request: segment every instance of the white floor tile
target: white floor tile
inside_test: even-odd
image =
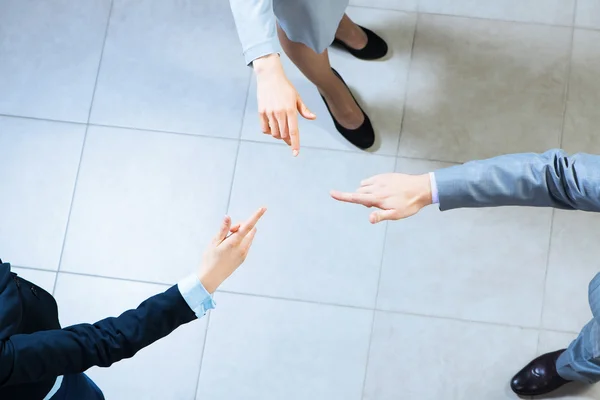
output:
[[[353,6],[370,7],[386,9],[406,11],[410,11],[415,12],[418,8],[418,0],[350,0],[350,5]]]
[[[228,2],[219,0],[165,2],[161,0],[140,1],[128,0],[115,0],[91,118],[94,123],[235,138],[239,136],[241,123],[251,70],[245,65]]]
[[[579,27],[598,29],[600,29],[600,0],[577,0],[577,4],[576,19],[575,25]]]
[[[87,122],[106,29],[111,0],[72,1],[66,0],[41,1],[36,0],[3,0],[0,5],[0,113],[79,122]]]
[[[357,187],[361,180],[372,175],[393,170],[394,158],[305,148],[297,159],[281,146],[252,143],[242,143],[237,165],[230,209],[236,219],[246,218],[259,206],[265,205],[269,209],[260,224],[253,248],[246,263],[223,288],[232,291],[348,305],[374,307],[384,236],[384,225],[373,226],[368,223],[368,211],[360,206],[337,203],[328,196],[331,189],[349,190]]]
[[[549,260],[543,320],[543,327],[550,329],[577,332],[590,320],[592,316],[588,300],[588,286],[593,277],[600,272],[598,265],[598,242],[600,235],[597,228],[600,223],[600,215],[581,212],[573,212],[556,210],[554,218],[553,232]]]
[[[0,117],[0,150],[2,154],[0,162],[0,207],[0,257],[6,262],[16,265],[54,270],[58,268],[81,152],[86,126],[15,118]]]
[[[216,400],[242,399],[249,400],[306,400],[360,400],[361,398],[372,318],[372,311],[238,295],[219,294],[217,298],[218,305],[211,317],[197,398]]]
[[[103,391],[107,399],[121,400],[140,399],[156,400],[171,399],[194,400],[206,328],[206,318],[199,321],[193,321],[179,328],[167,337],[142,350],[131,359],[115,363],[109,368],[92,368],[87,373]],[[61,273],[58,278],[55,296],[57,299],[62,327],[80,323],[93,323],[107,317],[116,317],[126,310],[137,308],[139,304],[149,297],[167,290],[167,286],[155,285],[65,274]]]
[[[185,135],[135,131],[122,129],[91,127],[88,134],[65,247],[61,270],[154,282],[173,283],[195,270],[198,266],[205,247],[217,231],[225,213],[231,185],[237,143],[228,140],[204,138]]]
[[[538,23],[554,25],[572,25],[575,0],[528,0],[524,1],[516,0],[499,0],[491,2],[482,2],[474,0],[419,0],[419,8],[420,12],[446,14],[470,17],[497,19],[503,20]]]
[[[364,400],[411,400],[434,399],[454,400],[473,399],[500,400],[516,399],[508,385],[510,378],[535,354],[538,335],[537,331],[498,326],[419,317],[377,312],[370,351]]]
[[[600,68],[600,49],[598,45],[600,38],[600,32],[576,29],[574,34],[573,55],[570,77],[568,98],[563,137],[563,147],[571,153],[584,152],[595,154],[600,154],[600,139],[596,132],[600,119],[596,106],[600,101],[600,82],[597,78],[597,72]]]
[[[538,327],[540,322],[551,218],[551,211],[547,209],[519,208],[500,208],[452,210],[441,213],[436,206],[431,206],[408,220],[389,223],[378,298],[378,308],[382,309],[532,327]],[[422,173],[441,168],[443,164],[400,159],[397,170],[409,173]]]
[[[499,154],[529,151],[544,151],[559,145],[564,108],[564,92],[566,84],[571,38],[571,29],[441,16],[421,15],[418,24],[411,66],[407,101],[399,154],[405,156],[455,162],[461,162],[494,156]]]

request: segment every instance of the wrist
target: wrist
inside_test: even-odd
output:
[[[420,208],[433,204],[433,196],[431,183],[431,179],[429,174],[418,175],[419,186],[418,193],[416,201]]]
[[[203,287],[205,288],[208,293],[212,295],[215,292],[219,285],[209,274],[202,273],[198,273],[198,278]]]
[[[253,66],[255,74],[259,76],[271,73],[277,71],[281,71],[283,70],[280,58],[277,53],[274,53],[258,58],[253,61]]]

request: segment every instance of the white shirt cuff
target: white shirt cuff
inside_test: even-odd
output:
[[[196,274],[192,274],[178,282],[178,288],[182,296],[190,308],[196,315],[199,318],[203,317],[208,310],[215,308],[216,304],[213,299],[213,298],[203,286]]]
[[[439,204],[439,195],[435,176],[436,175],[432,172],[429,173],[431,187],[432,199],[432,204]]]

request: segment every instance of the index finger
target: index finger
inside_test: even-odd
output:
[[[289,132],[291,140],[291,145],[294,157],[299,154],[300,144],[297,113],[295,109],[293,113],[288,114],[288,122]]]
[[[368,207],[372,207],[376,202],[376,197],[372,194],[356,193],[342,192],[334,190],[329,193],[333,198],[339,201],[363,205]]]
[[[244,223],[241,226],[236,234],[237,234],[243,237],[247,235],[254,227],[256,224],[265,213],[266,212],[266,208],[265,207],[261,207]]]

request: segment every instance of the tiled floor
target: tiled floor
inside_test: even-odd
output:
[[[352,189],[362,178],[384,171],[422,172],[459,162],[508,152],[541,151],[554,147],[599,153],[600,0],[371,0],[353,0],[349,13],[359,22],[381,33],[390,43],[391,55],[382,62],[363,62],[334,50],[330,58],[366,106],[380,137],[372,154],[358,152],[339,139],[316,91],[286,59],[289,77],[319,119],[301,123],[303,150],[295,160],[288,149],[259,133],[256,116],[255,84],[243,58],[226,0],[180,1],[166,0],[0,0],[0,257],[14,264],[18,273],[53,292],[59,302],[62,324],[90,322],[132,307],[197,268],[203,247],[225,212],[239,219],[261,204],[269,207],[246,265],[217,294],[218,309],[129,360],[104,370],[89,371],[110,399],[313,400],[479,400],[514,399],[507,385],[511,375],[536,354],[567,345],[591,315],[586,303],[587,282],[598,272],[600,215],[524,208],[455,211],[442,214],[433,207],[406,221],[372,227],[367,221],[368,210],[333,202],[328,196],[329,188]],[[600,399],[600,386],[559,393],[569,399]]]

